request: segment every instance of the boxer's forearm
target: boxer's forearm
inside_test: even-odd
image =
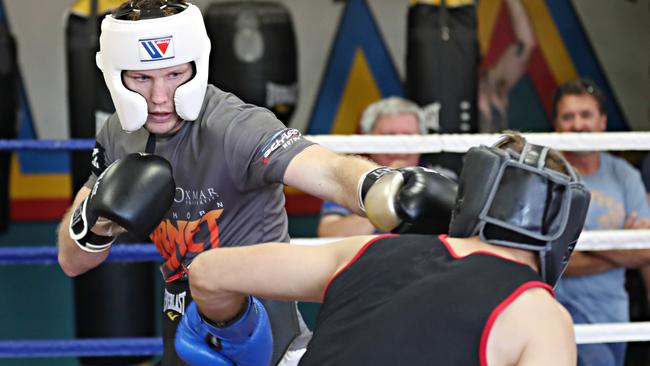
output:
[[[212,293],[203,291],[199,288],[192,287],[192,296],[203,316],[212,322],[219,325],[235,319],[241,312],[245,305],[247,296],[239,293],[227,292]]]
[[[585,252],[576,251],[572,255],[565,273],[566,276],[579,276],[590,275],[604,272],[616,268],[616,264],[604,258],[595,255],[591,252]]]
[[[65,215],[58,229],[58,263],[66,275],[73,277],[86,272],[102,263],[108,255],[109,251],[96,253],[92,253],[81,250],[75,242],[71,238],[69,232],[69,227],[71,214],[75,206],[73,206]]]
[[[312,145],[304,150],[291,161],[284,175],[284,183],[320,198],[338,203],[350,209],[357,214],[365,215],[359,206],[357,186],[360,178],[363,174],[377,167],[375,163],[360,157],[337,154],[318,145]]]
[[[228,321],[237,315],[242,308],[245,296],[250,295],[261,298],[276,300],[321,301],[325,287],[335,273],[355,255],[362,246],[370,240],[372,236],[348,238],[331,244],[316,246],[304,246],[281,243],[271,243],[241,247],[211,249],[198,255],[189,266],[189,280],[192,296],[196,302],[201,313],[212,321],[221,322]]]
[[[64,216],[59,226],[57,234],[58,260],[60,266],[66,275],[73,277],[81,274],[101,264],[106,258],[109,252],[107,251],[96,253],[92,253],[81,250],[75,242],[70,236],[69,230],[71,215],[74,210],[86,197],[90,192],[90,188],[82,187],[76,196],[72,205],[68,211]]]
[[[616,250],[594,251],[593,255],[604,259],[614,263],[618,266],[628,268],[638,268],[650,265],[650,249],[627,249],[625,250]]]

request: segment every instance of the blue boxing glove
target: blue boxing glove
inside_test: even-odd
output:
[[[200,314],[194,301],[189,305],[176,330],[175,343],[176,352],[184,361],[193,366],[265,366],[270,364],[273,350],[273,342],[270,321],[264,305],[256,298],[249,295],[245,311],[237,319],[223,327],[208,323]]]

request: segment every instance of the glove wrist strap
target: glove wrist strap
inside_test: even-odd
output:
[[[213,321],[209,319],[202,314],[200,314],[203,320],[209,324],[218,328],[226,328],[237,322],[237,321],[243,317],[243,316],[249,309],[251,301],[250,296],[245,298],[245,303],[241,310],[231,319],[226,321]]]
[[[87,252],[94,253],[102,252],[108,250],[117,237],[109,236],[103,236],[95,234],[91,231],[87,231],[89,232],[82,238],[78,240],[74,240],[79,247],[81,249]]]
[[[75,210],[70,220],[69,232],[71,239],[75,241],[79,248],[87,252],[95,253],[104,251],[109,249],[109,248],[115,240],[115,237],[111,236],[104,236],[93,233],[88,227],[88,222],[86,216],[86,206],[88,199],[85,199]]]
[[[360,177],[357,188],[358,194],[358,200],[360,209],[365,212],[364,200],[369,189],[380,177],[394,169],[385,166],[381,166],[367,172]]]
[[[248,338],[257,325],[261,310],[257,307],[262,306],[259,302],[254,300],[251,296],[248,296],[242,311],[235,317],[231,320],[224,322],[220,322],[216,324],[202,316],[201,317],[206,324],[211,334],[220,339],[232,341],[242,340]]]

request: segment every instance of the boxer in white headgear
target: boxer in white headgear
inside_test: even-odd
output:
[[[197,119],[205,94],[208,81],[209,55],[211,46],[200,10],[195,5],[182,2],[168,2],[165,8],[155,11],[140,10],[133,7],[133,2],[129,2],[126,6],[122,6],[115,14],[107,15],[101,25],[100,50],[96,56],[97,66],[102,70],[106,84],[110,92],[123,128],[127,131],[135,131],[144,125],[148,116],[147,100],[140,94],[127,88],[124,83],[122,73],[126,70],[137,71],[159,69],[193,63],[193,75],[190,80],[177,87],[174,96],[175,113],[184,120],[191,121]],[[163,16],[166,9],[181,10],[173,16]],[[136,23],[128,17],[133,13],[140,18]]]
[[[380,178],[390,171],[364,159],[336,154],[302,137],[300,131],[287,127],[268,110],[244,102],[234,95],[207,83],[210,43],[201,13],[197,7],[183,0],[134,0],[126,2],[103,20],[97,64],[102,71],[117,112],[108,118],[97,135],[89,179],[77,194],[71,209],[64,217],[58,233],[59,262],[66,275],[76,276],[97,266],[105,260],[116,234],[125,230],[132,232],[150,231],[151,225],[118,225],[99,211],[87,209],[97,207],[92,189],[98,180],[102,187],[102,213],[121,207],[125,213],[138,212],[144,217],[155,217],[151,204],[143,204],[141,192],[151,192],[152,180],[147,168],[121,169],[111,175],[110,183],[100,177],[110,164],[141,152],[154,154],[170,163],[174,184],[170,207],[162,207],[162,219],[148,235],[164,259],[161,270],[165,283],[162,317],[163,348],[162,366],[185,365],[174,352],[173,341],[178,323],[192,299],[189,287],[188,269],[198,254],[212,249],[270,241],[289,242],[288,223],[283,192],[285,185],[342,205],[361,215],[384,216],[384,210],[364,210],[363,201],[372,187],[387,179]],[[294,302],[261,300],[272,326],[272,346],[271,363],[277,364],[285,354],[300,350],[307,340]],[[433,207],[419,203],[438,198],[430,190],[418,195],[411,194],[439,177],[430,171],[415,168],[394,172],[389,177],[402,176],[403,186],[380,199],[399,207]],[[429,213],[425,210],[397,211],[399,218],[390,222],[401,227]],[[157,196],[156,206],[163,206],[166,201]],[[199,323],[209,321],[201,317],[194,317]],[[206,308],[200,308],[202,315],[206,315]],[[227,69],[210,72],[233,72]]]

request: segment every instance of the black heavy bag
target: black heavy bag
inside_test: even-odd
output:
[[[102,264],[88,272],[75,278],[74,283],[76,331],[76,338],[120,338],[151,337],[155,336],[155,325],[154,320],[158,320],[159,316],[154,307],[153,291],[155,271],[150,263],[111,263]],[[128,357],[80,357],[81,365],[130,365],[140,364],[148,360],[150,356],[130,356]],[[116,240],[122,242],[129,241],[122,236]],[[131,240],[134,242],[143,240]]]
[[[435,122],[429,125],[430,132],[451,133],[470,133],[478,131],[477,96],[479,54],[476,13],[475,5],[446,7],[443,0],[441,6],[417,3],[409,8],[408,18],[406,68],[406,85],[408,97],[422,106],[428,106],[434,103],[439,103],[437,123],[438,130]]]
[[[5,23],[0,23],[0,134],[0,138],[5,139],[15,139],[17,135],[18,107],[19,103],[18,72],[15,41],[8,29]],[[9,225],[10,217],[9,179],[11,151],[0,151],[0,232],[6,231]]]
[[[424,108],[429,133],[474,133],[478,131],[478,114],[477,101],[478,69],[480,57],[477,33],[477,23],[476,10],[472,0],[462,1],[454,1],[454,8],[445,4],[453,2],[441,0],[438,5],[426,4],[417,2],[409,8],[407,33],[406,76],[406,88],[408,97]],[[422,155],[421,165],[439,169],[445,169],[459,177],[462,166],[462,154],[443,153]]]
[[[151,263],[112,263],[102,265],[74,279],[76,334],[77,338],[150,337],[155,335],[155,322],[157,318],[153,303],[154,269]],[[95,65],[95,55],[99,48],[98,37],[101,21],[104,14],[97,16],[89,9],[88,14],[71,13],[67,19],[66,32],[66,46],[68,81],[68,100],[71,138],[94,138],[98,127],[114,110],[111,98],[100,71]],[[90,175],[91,154],[89,150],[71,153],[71,169],[73,181],[73,192],[78,192]],[[120,365],[142,363],[151,357],[81,357],[81,365]],[[129,238],[134,242],[144,242],[146,238]],[[127,236],[118,237],[118,242],[129,240]]]
[[[297,56],[295,35],[291,15],[284,5],[272,2],[251,1],[227,2],[212,3],[204,14],[207,31],[212,44],[209,81],[221,89],[233,93],[246,102],[268,108],[287,125],[297,104]]]
[[[66,30],[66,53],[68,88],[68,109],[69,115],[70,137],[89,139],[95,138],[97,129],[115,110],[108,89],[105,84],[102,74],[95,64],[95,54],[99,49],[98,35],[102,16],[92,19],[88,16],[71,13],[67,19]],[[73,151],[71,155],[71,171],[73,187],[73,192],[77,192],[87,180],[90,173],[91,155],[89,151]]]

